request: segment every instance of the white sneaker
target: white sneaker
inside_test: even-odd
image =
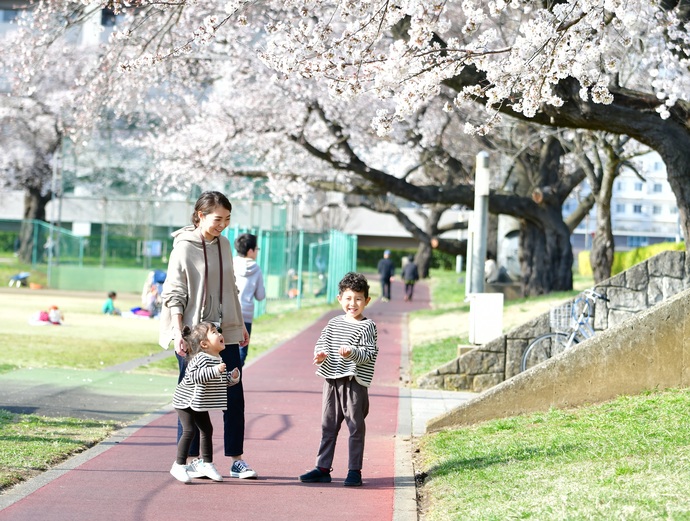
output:
[[[248,479],[257,478],[257,473],[248,466],[244,460],[238,460],[233,463],[230,469],[230,476],[236,478],[244,479]]]
[[[187,472],[187,466],[178,464],[175,461],[170,471],[171,475],[181,482],[186,483],[190,483],[191,479]]]
[[[196,468],[202,475],[207,477],[215,481],[219,482],[223,481],[223,477],[221,475],[217,470],[212,462],[206,462],[201,459],[197,460]]]
[[[193,461],[186,465],[188,474],[190,478],[200,478],[205,476],[205,474],[199,470],[198,465],[200,462],[203,463],[203,459],[198,458],[193,460]]]

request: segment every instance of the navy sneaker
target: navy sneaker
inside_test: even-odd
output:
[[[325,472],[317,467],[310,471],[298,477],[300,481],[306,483],[331,483],[331,477],[330,472]]]
[[[362,486],[361,470],[349,470],[346,478],[344,482],[344,486]]]

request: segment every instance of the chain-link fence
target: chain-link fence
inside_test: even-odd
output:
[[[141,292],[150,270],[167,270],[167,259],[173,243],[169,228],[161,227],[150,227],[148,237],[125,236],[120,234],[117,226],[102,227],[89,237],[81,237],[68,230],[40,221],[26,221],[16,224],[12,232],[5,222],[0,228],[0,245],[4,248],[22,249],[22,255],[36,269],[47,270],[49,287],[58,289]],[[325,233],[312,233],[301,231],[253,229],[234,227],[225,230],[224,234],[233,246],[236,237],[242,233],[254,233],[257,237],[260,250],[257,262],[262,269],[267,291],[267,300],[256,303],[256,316],[264,314],[268,308],[296,307],[334,301],[337,295],[337,284],[345,273],[356,270],[357,258],[357,237],[337,231]]]

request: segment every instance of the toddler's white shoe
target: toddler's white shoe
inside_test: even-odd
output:
[[[191,479],[187,472],[187,466],[178,464],[174,462],[170,471],[171,475],[181,482],[186,483],[190,483]]]
[[[217,470],[213,462],[206,462],[201,459],[197,461],[196,468],[200,473],[209,478],[215,481],[219,482],[223,481],[223,477],[221,475]]]

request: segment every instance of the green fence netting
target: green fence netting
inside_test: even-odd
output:
[[[150,229],[147,237],[124,236],[116,226],[99,228],[96,234],[86,237],[77,236],[69,230],[41,221],[24,221],[16,234],[29,241],[31,265],[47,269],[49,286],[58,289],[78,289],[100,291],[141,291],[149,271],[157,269],[167,270],[167,257],[172,247],[171,231],[163,227]],[[236,226],[225,230],[224,234],[232,244],[240,233],[252,233],[257,236],[260,249],[257,262],[263,271],[268,298],[255,306],[255,316],[261,316],[270,307],[273,312],[285,308],[335,302],[337,294],[337,284],[345,273],[356,270],[357,237],[335,230],[325,233],[312,233],[303,231],[250,229]]]

